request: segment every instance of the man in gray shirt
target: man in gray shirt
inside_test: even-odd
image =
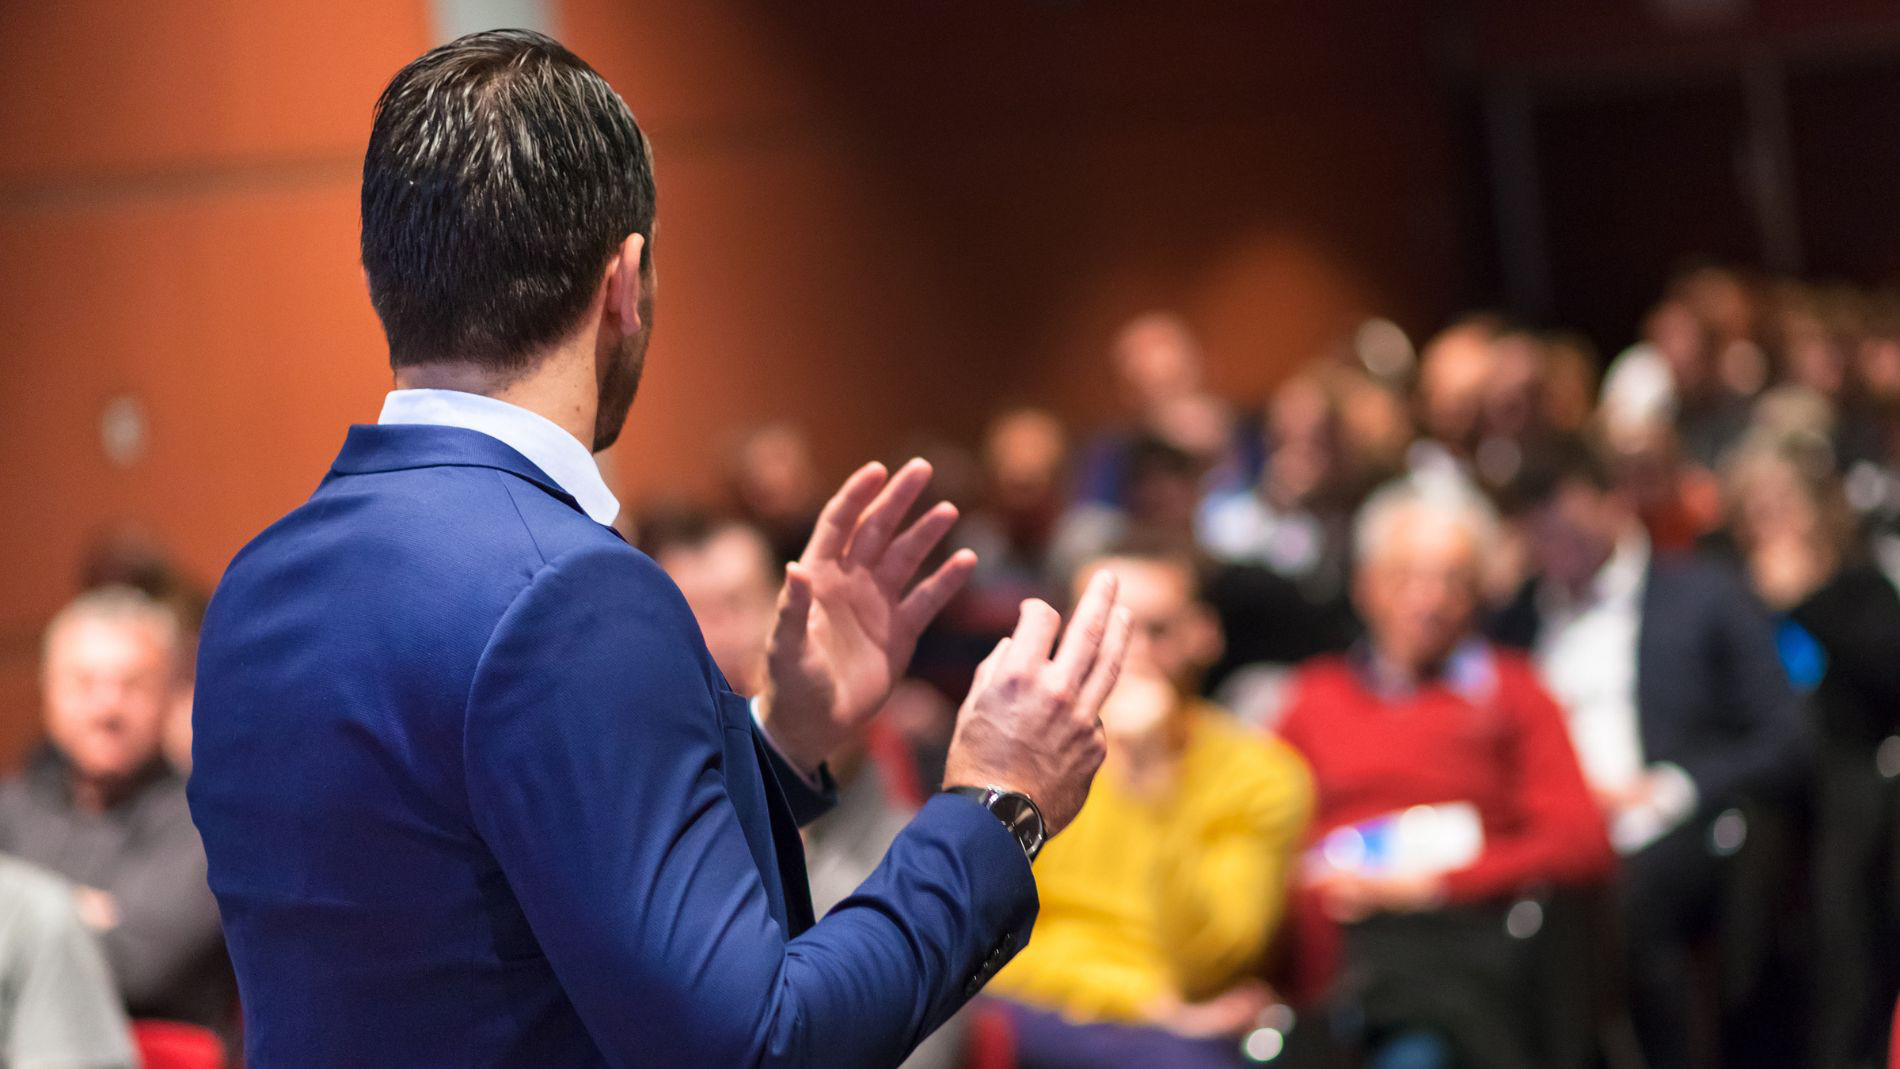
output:
[[[105,588],[82,595],[57,615],[47,629],[42,671],[47,740],[21,776],[0,784],[0,849],[71,880],[71,897],[82,921],[98,936],[125,1008],[134,1017],[167,1018],[228,1030],[235,1020],[235,985],[225,953],[215,903],[206,883],[204,853],[186,804],[183,778],[160,757],[161,730],[177,684],[181,643],[177,619],[165,606],[130,588]]]

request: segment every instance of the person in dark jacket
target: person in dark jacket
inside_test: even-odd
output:
[[[1814,1004],[1811,1064],[1824,1069],[1877,1064],[1885,1047],[1890,1007],[1900,994],[1900,886],[1894,878],[1900,867],[1900,613],[1900,590],[1858,550],[1846,500],[1825,438],[1766,434],[1745,440],[1726,470],[1733,541],[1753,589],[1776,614],[1777,644],[1792,680],[1805,694],[1818,742],[1811,808],[1814,924]]]
[[[1506,501],[1529,529],[1539,575],[1494,623],[1497,638],[1533,651],[1546,683],[1564,708],[1573,742],[1622,862],[1619,893],[1632,1016],[1647,1063],[1659,1066],[1692,1065],[1691,946],[1710,932],[1728,864],[1747,834],[1742,802],[1785,797],[1801,782],[1808,742],[1800,707],[1777,655],[1773,631],[1759,604],[1729,570],[1711,562],[1652,551],[1648,536],[1594,449],[1583,440],[1569,438],[1534,456]]]

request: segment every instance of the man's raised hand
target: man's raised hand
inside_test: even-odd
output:
[[[1116,578],[1105,569],[1093,577],[1052,655],[1061,621],[1055,609],[1038,600],[1024,601],[1016,631],[1001,642],[979,668],[970,693],[960,711],[945,768],[945,785],[999,787],[1028,795],[1041,810],[1049,836],[1063,829],[1080,810],[1106,749],[1099,710],[1116,682],[1129,641],[1132,621],[1127,609],[1116,606]]]
[[[891,475],[877,462],[858,469],[826,504],[801,559],[789,564],[768,649],[766,691],[761,697],[761,719],[775,745],[806,772],[813,771],[880,707],[908,665],[921,632],[965,582],[976,562],[975,553],[960,549],[914,587],[910,582],[958,517],[949,502],[940,502],[905,528],[901,525],[932,476],[930,464],[915,458]]]

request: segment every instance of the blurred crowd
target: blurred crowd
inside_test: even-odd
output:
[[[1109,755],[1082,815],[1036,861],[1041,910],[1031,944],[908,1064],[1037,1067],[1286,1065],[1406,1067],[1883,1065],[1900,964],[1900,296],[1698,266],[1675,277],[1637,327],[1638,342],[1605,360],[1583,337],[1472,314],[1417,345],[1394,323],[1372,319],[1249,408],[1211,389],[1195,335],[1179,316],[1145,314],[1120,329],[1105,356],[1121,407],[1081,430],[1036,407],[1000,412],[977,443],[904,442],[935,466],[934,492],[960,509],[947,548],[974,547],[980,562],[967,587],[925,635],[910,672],[860,741],[831,761],[841,803],[808,831],[809,870],[819,911],[849,895],[940,777],[951,728],[973,671],[1032,596],[1063,606],[1098,570],[1113,570],[1137,626],[1127,665],[1103,713]],[[0,792],[0,1035],[14,1064],[130,1065],[128,1020],[187,1021],[228,1039],[236,994],[182,790],[189,767],[191,634],[203,601],[144,541],[108,538],[89,557],[79,596],[46,629],[43,744]],[[653,501],[634,511],[635,541],[679,583],[729,684],[756,693],[784,564],[800,555],[830,485],[799,426],[758,427],[730,445],[723,500]]]

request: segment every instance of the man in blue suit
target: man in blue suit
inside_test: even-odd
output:
[[[819,922],[811,914],[797,829],[831,801],[824,756],[878,707],[928,622],[970,571],[967,551],[910,582],[955,516],[944,504],[901,526],[930,474],[924,463],[860,469],[830,502],[803,557],[789,567],[770,648],[767,690],[755,708],[726,688],[677,589],[608,526],[619,509],[590,456],[615,440],[633,398],[653,313],[653,187],[647,143],[618,95],[578,58],[540,34],[504,31],[469,36],[428,53],[400,72],[379,101],[365,164],[362,249],[369,289],[387,335],[397,383],[376,426],[356,426],[313,497],[243,549],[220,584],[202,634],[190,800],[242,990],[250,1066],[892,1066],[1025,943],[1037,905],[1028,860],[1079,808],[1103,750],[1097,711],[1126,649],[1128,622],[1108,582],[1089,590],[1059,644],[1055,610],[1028,601],[1017,629],[985,662],[960,713],[942,795],[926,804],[864,886]]]

